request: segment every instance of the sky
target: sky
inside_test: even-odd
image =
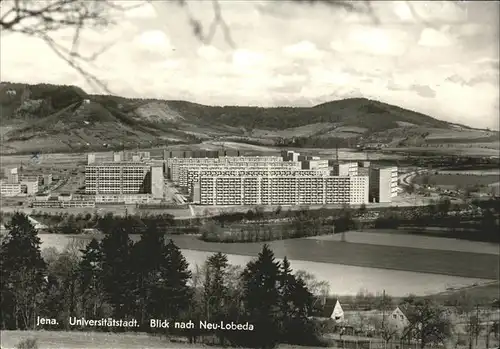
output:
[[[80,36],[78,52],[85,57],[106,50],[83,67],[103,81],[114,94],[130,97],[144,97],[183,100],[213,105],[307,106],[350,97],[366,97],[421,112],[439,119],[484,128],[499,129],[499,2],[477,1],[373,1],[370,11],[363,10],[359,1],[359,11],[348,11],[344,7],[322,3],[315,4],[280,1],[240,1],[219,0],[222,17],[229,27],[230,41],[218,27],[212,40],[204,41],[194,35],[190,21],[194,17],[206,31],[214,17],[213,2],[192,0],[182,7],[173,2],[156,0],[142,6],[109,13],[115,24],[102,28],[87,28]],[[1,81],[66,84],[78,85],[88,92],[100,92],[88,84],[77,72],[55,55],[43,41],[21,34],[3,31],[1,35],[0,58]],[[64,30],[50,34],[61,45],[70,47],[74,31]],[[133,6],[135,1],[120,1],[123,6]]]

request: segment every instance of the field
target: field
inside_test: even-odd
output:
[[[496,169],[488,168],[489,169],[468,170],[439,170],[438,173],[441,174],[450,175],[475,176],[492,175],[490,176],[496,175],[500,182],[500,169]]]
[[[222,148],[239,150],[246,155],[257,155],[261,154],[270,155],[278,155],[282,149],[278,147],[255,145],[236,142],[230,142],[206,141],[198,144],[182,145],[172,145],[167,148],[173,150],[181,149],[192,150],[204,149],[209,150],[218,150]],[[53,166],[58,167],[63,166],[70,169],[74,167],[78,164],[82,165],[86,163],[87,158],[85,153],[42,153],[40,153],[40,160],[37,166],[44,167],[48,167]],[[319,156],[335,157],[336,153],[336,149],[306,148],[285,148],[288,150],[293,150],[305,154]],[[8,166],[19,165],[21,162],[26,165],[30,162],[32,155],[2,155],[2,166]],[[368,154],[350,149],[339,149],[339,159],[344,160],[366,160]],[[380,152],[370,152],[369,156],[371,160],[388,159],[402,159],[401,155],[388,154]],[[162,156],[162,148],[144,148],[140,151],[150,151],[152,157],[160,159]],[[108,151],[102,152],[95,152],[97,162],[101,159],[112,159],[112,152]]]
[[[416,184],[423,184],[426,177],[428,177],[430,185],[434,185],[445,188],[453,188],[453,190],[456,186],[465,187],[469,187],[477,185],[484,185],[486,186],[499,181],[499,176],[494,174],[475,175],[467,174],[434,174],[430,175],[420,175],[416,176],[413,180]]]
[[[411,293],[417,295],[428,295],[442,292],[449,288],[458,289],[475,284],[481,285],[490,281],[479,278],[469,278],[423,273],[408,271],[392,270],[369,267],[361,267],[328,263],[322,263],[290,259],[292,270],[304,270],[313,274],[319,280],[327,281],[331,287],[330,292],[336,295],[354,295],[363,289],[368,290],[374,294],[378,294],[384,291],[394,297],[403,297]],[[181,250],[193,269],[196,265],[201,266],[212,253],[203,251]],[[228,260],[230,264],[243,267],[254,257],[228,254]]]
[[[485,254],[440,250],[425,249],[421,237],[415,237],[420,243],[420,248],[404,247],[410,243],[409,236],[394,237],[392,245],[375,245],[376,235],[367,234],[367,238],[360,240],[359,233],[347,233],[347,240],[356,240],[351,243],[313,239],[299,239],[271,242],[270,246],[278,258],[288,257],[292,262],[292,268],[307,270],[316,275],[317,279],[329,281],[333,292],[340,294],[355,294],[363,287],[375,293],[384,289],[391,294],[403,296],[411,292],[417,294],[430,294],[442,292],[448,287],[459,288],[475,283],[482,284],[488,280],[497,279],[498,271],[498,254],[493,254],[492,246],[488,251],[492,254]],[[231,264],[243,266],[261,250],[262,243],[229,244],[208,243],[191,236],[170,236],[183,251],[192,268],[201,265],[209,255],[215,252],[227,253]],[[55,247],[61,250],[71,241],[69,236],[42,234],[43,247]],[[449,246],[459,251],[466,249],[461,241],[450,242],[451,239],[427,238],[428,246]],[[480,251],[482,243],[470,243],[470,250]],[[386,235],[385,242],[389,241],[393,235]],[[77,240],[90,238],[79,236]]]
[[[500,253],[498,244],[482,242],[473,242],[462,240],[449,238],[414,235],[410,232],[404,233],[399,230],[394,231],[388,230],[373,230],[360,232],[352,231],[345,234],[345,242],[368,244],[388,246],[410,247],[414,248],[427,249],[431,248],[435,250],[452,251],[486,254],[490,254],[498,256]],[[312,237],[310,239],[333,241],[341,241],[342,237],[339,233],[335,235],[328,235]]]
[[[208,347],[204,345],[193,345],[171,342],[167,339],[146,334],[122,333],[124,334],[92,332],[74,332],[52,331],[0,331],[0,338],[1,348],[6,349],[14,348],[22,340],[29,338],[36,338],[40,349],[118,349],[204,349]],[[316,349],[311,347],[280,345],[278,349]],[[222,347],[210,346],[213,349],[219,349]]]
[[[497,282],[493,282],[475,286],[471,286],[462,290],[466,290],[469,295],[473,298],[480,299],[487,299],[493,297],[498,299],[498,292],[500,288],[500,281],[495,281]],[[439,293],[434,296],[436,299],[448,297],[452,294],[459,292],[458,290],[449,290]]]
[[[392,147],[384,148],[384,153],[392,153],[396,152],[401,154],[405,153],[410,155],[415,154],[420,154],[425,153],[431,155],[453,155],[460,156],[483,157],[498,157],[498,143],[494,143],[490,146],[486,143],[482,145],[472,143],[470,144],[444,144],[431,145],[424,147]]]

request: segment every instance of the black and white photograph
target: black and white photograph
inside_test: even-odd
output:
[[[267,0],[0,0],[0,349],[436,349],[498,349],[500,341],[500,42],[500,1]]]

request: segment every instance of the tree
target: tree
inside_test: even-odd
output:
[[[460,316],[465,318],[465,330],[467,334],[469,343],[469,348],[472,348],[474,339],[478,339],[481,330],[480,326],[480,322],[478,308],[479,304],[477,300],[473,299],[469,293],[465,291],[461,291],[453,296],[449,301],[449,303],[455,310],[456,314]]]
[[[67,319],[73,316],[77,316],[80,314],[79,310],[82,303],[80,296],[81,294],[79,285],[79,256],[72,254],[71,250],[66,249],[55,258],[47,262],[47,288],[45,294],[45,306],[44,313],[49,317],[57,319],[60,325],[65,325],[67,330],[69,325]]]
[[[226,275],[228,267],[229,266],[227,256],[220,252],[213,255],[208,258],[205,266],[206,274],[204,285],[203,299],[203,303],[206,313],[206,321],[222,321],[227,316],[225,307],[229,300],[229,292]],[[224,345],[224,331],[218,331],[217,333],[221,345]]]
[[[222,308],[227,298],[228,294],[227,286],[225,285],[226,281],[226,270],[228,267],[228,261],[227,256],[220,252],[208,257],[206,264],[206,275],[204,285],[204,302],[208,321],[213,317],[216,318],[220,317]]]
[[[330,292],[330,284],[326,281],[318,281],[314,274],[308,272],[303,270],[297,270],[294,275],[297,279],[301,279],[305,284],[307,288],[316,299],[317,300],[321,300],[322,307],[326,304],[326,300]]]
[[[293,302],[294,294],[295,278],[292,272],[288,258],[287,260],[286,256],[281,264],[281,273],[279,282],[280,298],[281,324],[283,327],[287,327],[289,322],[294,315],[294,306]]]
[[[102,260],[102,266],[101,281],[106,294],[107,301],[113,306],[113,317],[124,319],[131,315],[134,301],[133,290],[133,276],[130,260],[130,255],[132,247],[132,242],[122,226],[116,224],[110,234],[109,232],[101,242]]]
[[[281,271],[279,287],[280,292],[281,330],[281,341],[286,343],[295,344],[310,344],[316,334],[311,328],[308,317],[312,309],[313,300],[313,296],[302,279],[292,274],[292,270],[288,259],[285,257],[281,265],[280,271]]]
[[[149,313],[152,318],[174,319],[182,314],[189,309],[193,294],[192,290],[188,284],[191,274],[188,263],[178,247],[177,247],[171,239],[163,248],[162,257],[163,257],[156,276],[156,280],[152,287],[152,296],[151,309],[149,309]]]
[[[2,271],[2,275],[0,283],[1,301],[0,305],[3,328],[24,329],[33,328],[35,324],[35,318],[43,300],[43,292],[46,285],[46,264],[41,256],[40,246],[41,242],[36,231],[26,215],[21,213],[15,213],[6,228],[10,231],[2,243],[0,251],[0,267]]]
[[[358,210],[359,217],[360,216],[362,216],[367,213],[367,209],[366,204],[362,203],[364,204],[361,204]]]
[[[136,300],[134,312],[141,324],[146,324],[148,313],[153,306],[151,297],[152,289],[154,286],[161,266],[164,260],[164,251],[165,245],[164,234],[155,227],[151,225],[142,233],[141,238],[137,243],[133,245],[131,252],[131,262],[130,264],[133,282],[132,291]]]
[[[451,203],[450,199],[446,198],[444,198],[439,201],[437,205],[437,209],[441,216],[447,216],[451,208]]]
[[[253,345],[259,346],[262,348],[271,348],[277,343],[280,337],[279,325],[280,315],[280,295],[278,287],[280,280],[280,268],[279,263],[275,259],[274,254],[270,249],[266,243],[263,247],[256,260],[249,262],[242,274],[243,284],[243,302],[249,321],[254,324],[255,330],[250,339]]]
[[[422,349],[429,344],[443,344],[447,338],[449,338],[451,334],[451,322],[444,310],[432,301],[428,299],[417,299],[413,297],[407,297],[404,302],[404,306],[406,315],[410,324],[405,332],[404,336],[407,337],[412,336],[418,340]]]
[[[388,317],[384,316],[380,317],[376,316],[369,320],[370,324],[372,325],[376,332],[384,340],[386,348],[388,343],[402,333],[402,328],[398,327],[396,323],[390,320]]]
[[[101,309],[105,299],[101,276],[103,265],[102,266],[103,259],[101,246],[97,240],[93,238],[82,252],[83,255],[79,264],[79,284],[81,297],[83,317],[98,318],[106,314],[103,314]]]

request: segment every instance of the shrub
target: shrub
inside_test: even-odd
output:
[[[37,340],[33,338],[29,338],[24,340],[23,340],[17,344],[16,348],[19,349],[38,349],[38,347]]]

